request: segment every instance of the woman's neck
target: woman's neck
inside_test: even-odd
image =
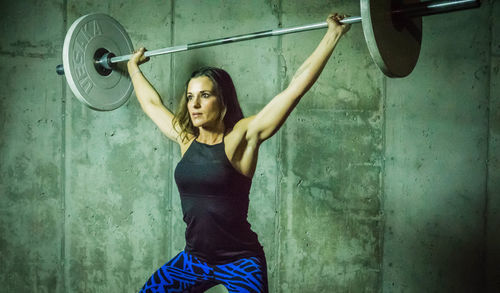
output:
[[[199,133],[196,139],[197,141],[202,143],[211,145],[219,143],[223,141],[223,139],[225,132],[225,128],[223,124],[221,124],[214,128],[211,128],[199,127]]]

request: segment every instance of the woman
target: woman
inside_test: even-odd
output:
[[[247,221],[250,185],[256,168],[260,144],[276,133],[302,97],[314,83],[322,71],[341,36],[350,28],[339,23],[344,17],[334,13],[327,17],[328,30],[317,48],[298,70],[287,88],[271,100],[257,115],[243,118],[232,80],[224,70],[215,68],[203,68],[194,72],[186,84],[178,111],[175,116],[163,105],[158,94],[139,70],[139,65],[147,61],[143,47],[135,53],[128,63],[128,70],[133,83],[136,95],[144,111],[166,136],[179,144],[182,157],[175,170],[175,179],[179,189],[184,219],[187,225],[185,249],[151,276],[140,292],[202,292],[218,284],[222,284],[231,292],[268,292],[266,259],[262,247]]]

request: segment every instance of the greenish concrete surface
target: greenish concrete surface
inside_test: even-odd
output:
[[[0,292],[55,292],[61,290],[63,281],[62,264],[64,258],[62,253],[63,239],[63,207],[64,199],[61,192],[64,178],[61,159],[63,122],[61,118],[62,108],[62,84],[59,77],[53,74],[53,66],[60,61],[59,47],[63,39],[62,35],[64,31],[62,1],[42,2],[33,3],[30,8],[19,2],[8,2],[2,1],[0,5],[1,16],[0,23],[0,61],[2,65],[0,71],[1,86],[0,91],[0,260]]]
[[[380,287],[381,227],[380,207],[381,189],[382,128],[383,122],[381,85],[383,78],[371,60],[364,41],[361,26],[354,26],[348,34],[338,45],[335,52],[318,81],[305,96],[285,125],[281,137],[282,161],[282,177],[280,196],[280,226],[279,259],[278,292],[378,292]],[[358,4],[353,1],[339,1],[334,4],[321,1],[298,2],[292,1],[282,1],[283,27],[322,21],[327,12],[339,10],[356,16],[359,12]],[[302,35],[289,35],[282,38],[283,57],[287,70],[285,81],[289,81],[298,67],[314,49],[323,32],[317,31]]]
[[[123,106],[111,112],[97,112],[83,106],[67,89],[68,100],[66,104],[66,165],[65,254],[65,291],[70,292],[123,292],[138,291],[153,271],[164,263],[170,239],[174,238],[169,228],[171,214],[169,189],[172,183],[172,171],[170,163],[172,159],[171,145],[148,118],[143,114],[134,96]],[[170,3],[162,1],[151,2],[147,5],[137,5],[132,2],[125,3],[96,1],[90,2],[68,1],[68,25],[83,14],[99,11],[113,16],[126,28],[134,42],[146,42],[154,48],[163,46],[169,38],[170,28]],[[170,78],[170,59],[163,58],[156,60],[156,70],[150,70],[151,65],[146,65],[144,69],[160,92],[168,91],[169,85],[161,82]],[[144,15],[148,15],[148,21],[144,22]]]
[[[488,286],[488,292],[500,291],[498,261],[499,185],[499,67],[500,49],[498,1],[484,1],[481,9],[425,18],[421,59],[410,77],[394,80],[385,78],[370,58],[360,25],[354,25],[340,43],[319,79],[276,135],[262,145],[250,197],[249,220],[263,245],[267,256],[270,292],[478,292]],[[113,16],[125,27],[135,47],[158,48],[269,29],[323,21],[331,10],[359,15],[358,1],[298,1],[276,0],[236,1],[83,1],[47,1],[1,2],[0,96],[0,292],[136,292],[156,269],[184,248],[184,224],[173,171],[181,155],[176,144],[169,141],[142,112],[134,94],[124,106],[111,112],[96,112],[84,106],[73,96],[64,79],[54,73],[55,65],[60,64],[64,34],[74,20],[87,13],[100,12]],[[157,57],[141,67],[169,109],[175,110],[189,72],[204,64],[225,68],[233,77],[245,116],[253,115],[286,86],[297,69],[318,44],[325,31],[311,32],[268,38]],[[221,285],[208,292],[228,292]]]
[[[486,164],[488,149],[488,112],[490,52],[490,3],[483,3],[482,7],[473,11],[457,12],[444,18],[440,16],[429,16],[424,19],[422,49],[419,61],[410,77],[400,80],[387,80],[386,116],[386,158],[384,178],[385,191],[384,198],[385,223],[383,269],[383,292],[482,292],[484,268],[484,229],[487,171]]]
[[[490,137],[488,165],[488,191],[487,222],[486,231],[487,235],[486,242],[486,267],[488,290],[487,292],[494,292],[500,288],[500,238],[498,231],[500,220],[500,81],[500,55],[496,55],[492,60],[491,77],[492,84],[490,98]]]
[[[492,39],[491,48],[492,52],[490,86],[489,121],[489,138],[488,161],[488,197],[486,215],[486,276],[487,292],[497,292],[500,287],[500,235],[498,231],[500,220],[500,0],[492,3]]]

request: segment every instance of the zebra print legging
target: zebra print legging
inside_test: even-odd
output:
[[[268,288],[267,271],[266,262],[264,257],[253,257],[245,258],[229,263],[221,265],[211,265],[184,251],[183,251],[155,272],[145,284],[140,293],[175,292],[204,292],[215,285],[222,284],[232,293],[237,292],[241,293],[245,292],[252,293],[268,293]]]

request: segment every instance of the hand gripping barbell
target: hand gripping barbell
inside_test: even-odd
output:
[[[133,52],[132,42],[122,25],[108,15],[95,13],[80,17],[70,27],[66,35],[63,48],[63,64],[56,67],[57,73],[65,76],[71,90],[79,100],[92,109],[106,111],[116,109],[127,101],[133,90],[130,78],[124,66],[119,66],[119,63],[130,59],[132,55],[118,55]],[[480,7],[480,0],[419,1],[415,0],[400,1],[390,0],[360,0],[361,17],[350,17],[343,19],[340,23],[347,24],[362,22],[363,31],[372,59],[384,74],[390,77],[404,77],[411,73],[417,62],[421,46],[422,32],[422,16]],[[329,26],[326,22],[264,31],[148,51],[144,55],[148,57],[266,37],[326,28]]]

